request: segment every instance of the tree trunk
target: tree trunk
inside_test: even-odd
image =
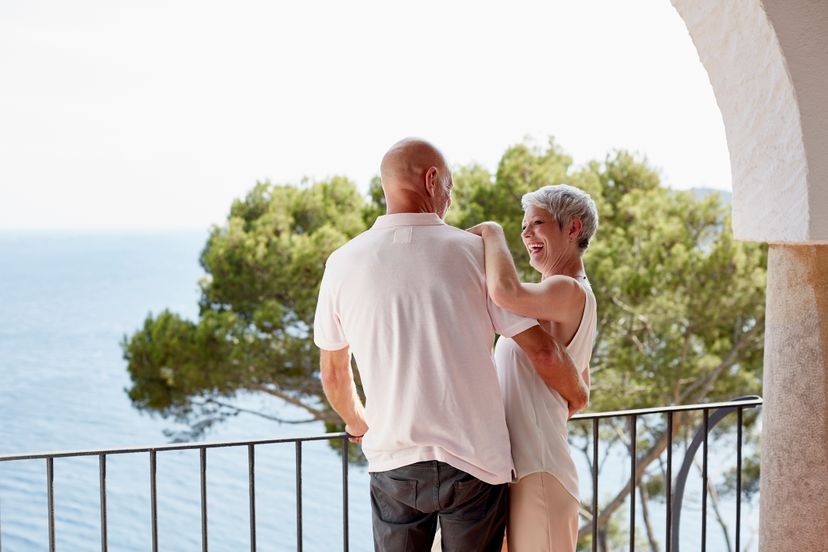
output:
[[[649,496],[645,485],[639,485],[639,492],[641,500],[641,510],[645,525],[647,536],[652,552],[659,552],[660,548],[652,524],[648,508]]]

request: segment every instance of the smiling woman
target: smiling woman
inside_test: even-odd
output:
[[[591,385],[590,410],[595,412],[653,405],[713,401],[760,390],[764,327],[764,279],[765,247],[733,241],[728,214],[717,193],[705,196],[667,190],[651,167],[623,151],[579,170],[554,141],[542,148],[519,144],[506,151],[494,175],[476,166],[455,171],[456,204],[447,219],[453,224],[465,228],[488,218],[499,221],[524,289],[556,280],[576,289],[585,287],[574,280],[575,271],[566,276],[555,274],[535,285],[548,263],[573,256],[545,255],[537,262],[527,254],[527,242],[557,248],[570,233],[566,222],[562,230],[552,214],[540,227],[551,225],[557,238],[547,237],[545,229],[523,237],[521,229],[528,221],[519,198],[549,184],[566,181],[590,194],[602,219],[582,259],[597,303],[596,340],[590,363]],[[599,502],[598,535],[607,540],[629,494],[622,486],[609,500]],[[666,426],[659,424],[637,435],[642,452],[663,442]],[[573,443],[591,442],[589,428],[570,423]],[[592,530],[588,521],[578,529],[584,546]],[[643,486],[660,485],[660,474],[643,478]],[[554,311],[533,313],[541,317],[556,317]],[[585,496],[583,505],[591,504],[591,496]],[[641,468],[657,456],[650,454]],[[586,448],[582,460],[590,458]]]
[[[382,150],[399,136],[421,135],[442,144],[451,162],[462,165],[475,161],[493,171],[504,149],[528,135],[542,137],[554,132],[579,162],[599,158],[614,147],[645,152],[671,186],[729,187],[729,163],[721,119],[706,76],[678,14],[663,0],[622,3],[605,0],[574,2],[420,2],[416,7],[374,0],[346,6],[337,1],[276,3],[259,0],[226,6],[189,0],[174,3],[91,0],[70,5],[54,0],[27,2],[14,0],[0,5],[0,67],[5,78],[0,94],[0,188],[0,227],[17,228],[205,227],[222,221],[229,204],[259,178],[286,183],[344,173],[365,193]]]
[[[597,226],[597,210],[591,196],[569,185],[544,186],[524,195],[521,202],[525,212],[520,235],[531,257],[530,264],[543,277],[540,284],[521,282],[500,225],[490,222],[475,226],[471,231],[480,234],[484,239],[488,290],[495,303],[521,315],[537,319],[545,329],[567,348],[586,385],[590,383],[589,365],[595,340],[597,324],[596,301],[585,272],[582,257]],[[545,385],[523,352],[512,339],[502,337],[496,342],[495,357],[512,445],[517,480],[511,485],[508,542],[513,549],[574,552],[578,539],[579,493],[577,471],[569,450],[567,420],[575,412],[558,393]]]

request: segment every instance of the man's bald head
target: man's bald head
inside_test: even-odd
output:
[[[445,158],[437,148],[425,140],[414,138],[406,138],[394,144],[383,157],[381,165],[381,179],[389,214],[405,212],[434,212],[442,218],[450,203],[451,176]]]

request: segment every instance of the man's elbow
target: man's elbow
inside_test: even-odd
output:
[[[527,355],[535,370],[544,382],[550,387],[559,393],[568,401],[572,398],[571,394],[567,388],[563,368],[559,352],[552,346],[544,346],[530,352],[526,351]]]
[[[585,383],[574,368],[571,360],[563,349],[553,343],[549,343],[527,354],[535,369],[544,381],[568,401],[572,407],[579,410],[585,408],[589,400],[589,391]]]
[[[544,380],[548,380],[556,376],[564,366],[560,353],[550,342],[527,352],[528,357],[535,369]]]

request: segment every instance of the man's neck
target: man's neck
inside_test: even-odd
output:
[[[386,211],[387,215],[395,214],[416,213],[429,213],[436,214],[433,208],[424,204],[409,204],[405,205],[388,205]]]

